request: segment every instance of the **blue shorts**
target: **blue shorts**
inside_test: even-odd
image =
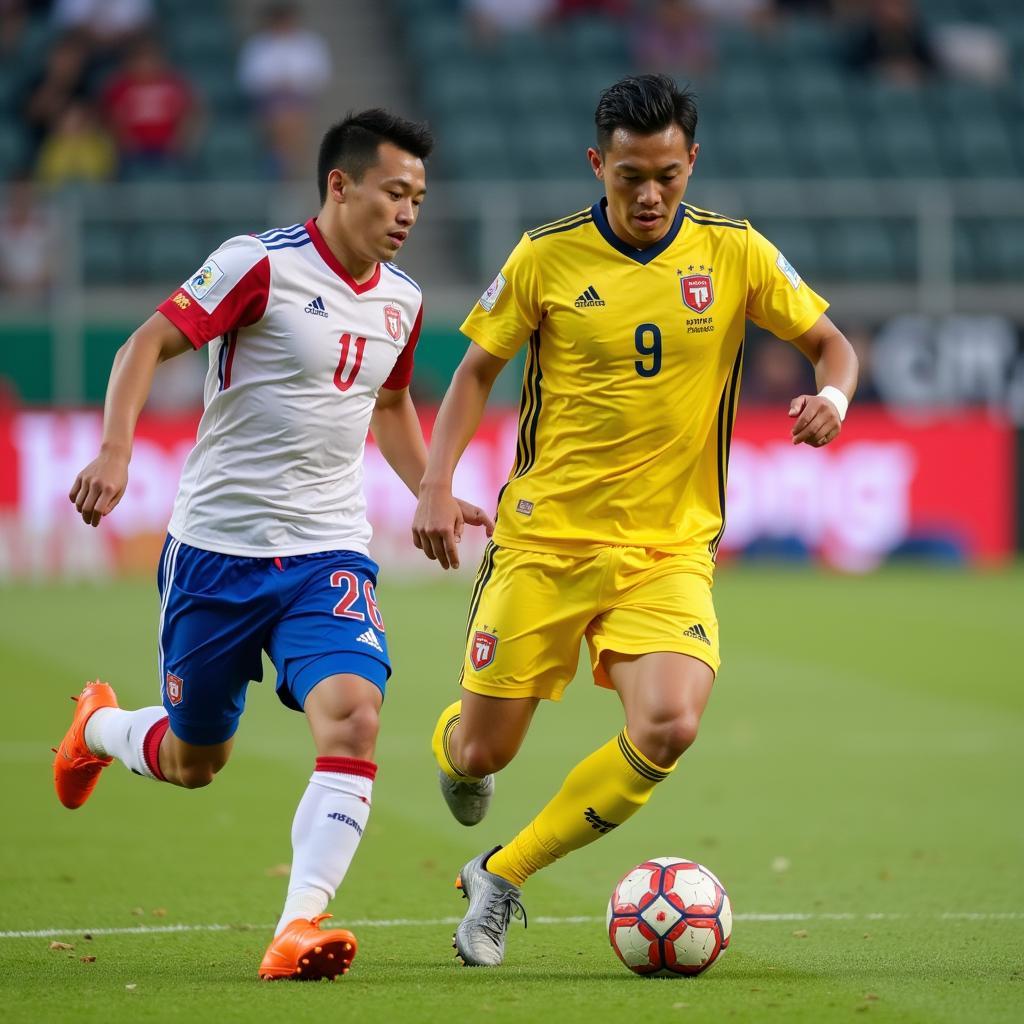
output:
[[[277,671],[277,695],[286,706],[301,712],[308,694],[322,679],[340,672],[364,677],[383,691],[391,670],[383,621],[374,595],[378,566],[364,555],[344,550],[274,558],[237,557],[194,548],[168,536],[159,562],[158,585],[161,599],[159,630],[159,674],[162,698],[174,735],[191,744],[214,744],[226,741],[236,732],[249,681],[262,681],[262,650],[267,652]]]

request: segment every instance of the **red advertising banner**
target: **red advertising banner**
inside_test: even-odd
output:
[[[1008,422],[978,411],[902,420],[875,408],[854,407],[841,439],[821,451],[790,444],[785,411],[751,409],[740,413],[732,445],[727,501],[727,526],[720,557],[765,550],[807,551],[839,567],[857,571],[869,569],[893,553],[907,551],[978,562],[1000,561],[1012,553],[1014,513],[1014,434]],[[143,416],[138,427],[127,493],[118,508],[94,530],[77,518],[66,496],[77,472],[95,456],[102,431],[99,412],[8,411],[0,414],[0,578],[106,574],[154,568],[184,459],[194,440],[198,415]],[[409,528],[415,501],[370,442],[367,446],[365,482],[376,560],[390,568],[429,569],[429,564],[411,544]],[[517,420],[514,411],[490,413],[464,455],[455,478],[457,494],[491,509],[513,459]],[[480,531],[466,531],[462,564],[473,566],[484,543]]]

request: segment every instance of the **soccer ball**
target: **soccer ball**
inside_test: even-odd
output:
[[[696,975],[709,968],[729,945],[732,928],[732,911],[729,896],[715,875],[697,862],[667,856],[648,860],[628,872],[615,887],[608,905],[607,918],[608,935],[614,952],[631,971],[644,976]]]

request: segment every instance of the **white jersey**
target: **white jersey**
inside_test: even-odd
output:
[[[331,252],[314,222],[227,240],[159,309],[198,347],[211,342],[202,417],[195,446],[186,461],[168,530],[176,539],[205,550],[241,556],[271,557],[338,549],[367,553],[371,530],[366,518],[362,463],[366,437],[379,388],[403,389],[409,385],[422,316],[421,290],[406,274],[389,264],[378,265],[369,281],[358,285]]]

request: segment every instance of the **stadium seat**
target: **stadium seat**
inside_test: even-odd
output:
[[[571,20],[565,27],[565,60],[570,64],[602,62],[621,67],[625,66],[627,59],[625,44],[625,36],[620,27],[605,19],[580,17]]]
[[[197,18],[176,18],[168,23],[167,41],[171,53],[186,71],[192,63],[218,63],[232,71],[236,71],[237,56],[234,45],[234,34],[231,27],[222,17],[210,14],[204,10],[203,15]]]
[[[564,117],[546,114],[541,111],[521,123],[514,148],[520,175],[528,178],[571,179],[587,170],[586,151],[591,142],[590,134],[586,127],[569,124]]]
[[[126,279],[126,261],[127,255],[121,233],[115,227],[108,225],[87,223],[82,236],[82,260],[84,281],[88,285],[107,287],[123,285]]]
[[[810,173],[823,177],[855,177],[870,174],[869,165],[865,151],[868,145],[862,132],[857,129],[852,121],[845,118],[810,121],[801,133],[800,151]]]
[[[798,64],[787,72],[786,79],[789,86],[788,93],[796,107],[809,115],[833,119],[838,116],[846,116],[849,104],[849,83],[846,77],[833,68],[824,66]]]
[[[792,175],[794,170],[793,156],[779,124],[775,120],[764,118],[745,125],[741,131],[730,132],[726,137],[725,153],[720,158],[721,173],[728,177],[784,178]]]
[[[834,25],[823,18],[791,16],[781,26],[778,43],[780,58],[785,61],[787,68],[794,69],[801,65],[827,65],[835,61],[837,54],[837,36]]]
[[[956,131],[955,150],[965,169],[976,177],[1011,177],[1016,175],[1019,169],[1010,140],[1001,120],[996,115],[976,117],[959,126]]]
[[[494,109],[494,78],[485,67],[474,63],[453,63],[438,68],[427,77],[425,83],[425,99],[430,110],[440,118],[457,118],[473,112],[485,116],[489,108]]]
[[[169,224],[152,225],[141,233],[135,255],[145,279],[167,283],[168,288],[184,279],[196,266],[204,255],[198,244],[194,227]]]
[[[896,269],[894,246],[884,226],[878,222],[863,220],[848,220],[822,225],[819,234],[822,267],[837,276],[870,281],[892,280]]]
[[[978,221],[975,233],[977,255],[979,262],[979,277],[987,282],[1018,282],[1024,278],[1024,224],[1019,218],[1012,220],[994,220]]]
[[[475,180],[488,179],[506,180],[515,176],[515,169],[512,164],[509,148],[507,127],[492,118],[467,118],[463,120],[446,122],[440,133],[444,140],[443,157],[449,174],[455,178]]]
[[[798,272],[802,274],[817,274],[820,262],[817,237],[806,221],[796,219],[774,218],[760,218],[753,226],[779,249]]]
[[[880,159],[879,171],[901,177],[926,178],[940,178],[945,176],[940,150],[926,121],[900,115],[885,117],[873,132],[877,145],[875,152]]]
[[[548,117],[554,115],[563,116],[565,112],[565,90],[562,77],[557,70],[549,65],[539,65],[530,68],[520,76],[507,75],[504,80],[503,87],[506,102],[515,116],[529,118],[541,113]]]
[[[205,177],[211,180],[223,181],[240,180],[247,181],[265,178],[268,172],[267,156],[257,146],[253,133],[247,123],[224,120],[210,126],[205,137],[199,159],[199,165]]]
[[[444,66],[457,63],[473,55],[474,50],[462,22],[453,17],[437,17],[430,15],[417,18],[411,22],[407,32],[407,40],[412,55],[422,63],[425,76]]]

